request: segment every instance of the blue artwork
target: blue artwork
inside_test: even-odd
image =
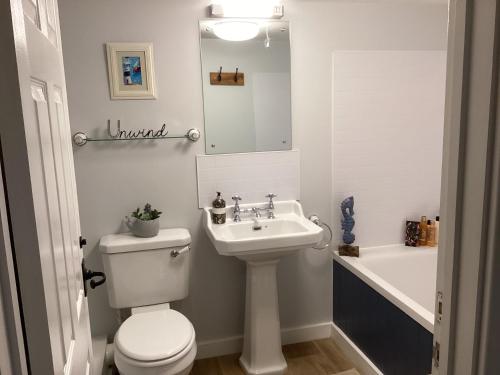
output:
[[[355,236],[352,232],[355,224],[355,221],[353,217],[354,213],[353,206],[354,208],[354,197],[352,196],[345,199],[341,202],[341,211],[343,217],[341,221],[341,227],[344,232],[343,235],[343,242],[348,245],[352,244],[355,240]]]
[[[124,85],[142,85],[142,75],[141,60],[140,56],[123,56],[122,59],[123,81]]]

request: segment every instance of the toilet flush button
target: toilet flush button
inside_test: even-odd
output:
[[[179,353],[191,343],[194,335],[194,329],[191,323],[185,316],[174,310],[169,309],[167,310],[146,312],[135,314],[128,318],[120,327],[115,338],[115,344],[120,352],[130,358],[141,361],[154,361],[166,359],[174,356]]]

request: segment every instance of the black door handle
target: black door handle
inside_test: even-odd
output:
[[[82,263],[82,274],[84,289],[85,296],[87,296],[87,288],[86,283],[89,279],[90,281],[90,287],[93,289],[105,283],[106,279],[106,276],[104,272],[97,271],[93,271],[89,269],[87,269],[85,265],[85,261],[83,258]],[[94,277],[98,277],[101,279],[95,280],[94,281]]]
[[[91,271],[91,275],[90,284],[91,288],[94,289],[99,286],[105,283],[106,279],[106,276],[104,272],[96,271]],[[92,279],[95,277],[100,277],[100,279],[96,281],[96,280]]]
[[[87,240],[81,236],[79,238],[79,244],[80,248],[82,248],[87,245]]]

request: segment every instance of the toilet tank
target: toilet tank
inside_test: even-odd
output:
[[[123,308],[143,306],[180,300],[187,297],[189,284],[189,261],[191,236],[187,229],[177,228],[173,229],[161,229],[156,237],[148,238],[141,238],[128,233],[108,235],[101,238],[100,245],[104,268],[107,279],[106,283],[110,305],[114,308]]]

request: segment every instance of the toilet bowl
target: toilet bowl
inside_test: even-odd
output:
[[[165,308],[160,310],[136,313],[123,322],[115,336],[115,364],[121,375],[186,375],[190,372],[197,351],[194,328],[188,319],[175,310]]]
[[[132,315],[123,322],[116,333],[114,341],[114,362],[121,375],[188,375],[191,369],[197,352],[194,328],[190,321],[180,313],[170,308],[169,302],[185,299],[188,295],[189,275],[190,235],[188,230],[182,228],[160,229],[157,236],[150,238],[136,237],[130,233],[113,234],[102,237],[99,245],[107,278],[107,289],[110,306],[117,309],[131,308]]]

